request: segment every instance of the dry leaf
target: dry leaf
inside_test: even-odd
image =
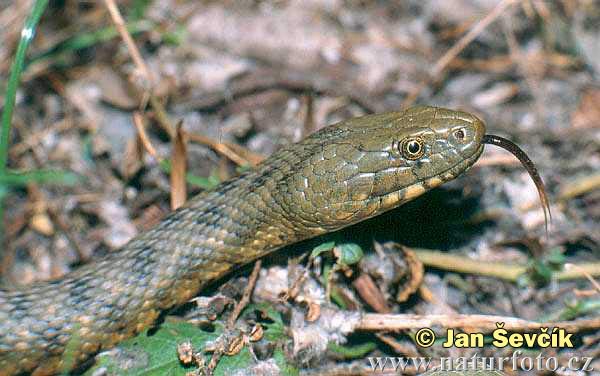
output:
[[[584,92],[578,107],[572,116],[571,123],[574,128],[595,128],[600,127],[600,89],[591,89]]]
[[[187,156],[185,137],[180,122],[177,126],[177,130],[176,135],[173,141],[171,175],[170,174],[171,190],[171,208],[174,210],[178,208],[185,203],[187,197],[185,176],[187,168],[186,164]]]

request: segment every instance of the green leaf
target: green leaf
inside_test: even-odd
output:
[[[82,344],[80,331],[81,325],[82,324],[76,323],[73,327],[74,334],[67,342],[63,356],[63,364],[62,368],[63,370],[62,374],[67,375],[69,374],[68,370],[72,369],[77,362],[75,355],[78,349]]]
[[[122,342],[115,351],[103,353],[97,356],[97,364],[85,373],[90,376],[99,368],[106,367],[108,374],[129,375],[183,375],[191,369],[183,366],[180,362],[176,352],[178,344],[190,341],[194,349],[201,349],[205,342],[215,340],[223,330],[217,330],[211,333],[203,331],[188,323],[164,323],[159,330],[152,335],[148,335],[148,330],[135,337]]]
[[[363,250],[358,244],[352,243],[345,243],[337,246],[339,251],[339,255],[338,262],[343,265],[353,265],[359,262],[363,258],[364,254]]]
[[[216,174],[212,174],[208,177],[202,177],[187,173],[186,176],[186,181],[190,184],[198,187],[204,189],[209,190],[214,188],[220,184],[220,180]],[[171,161],[167,159],[163,159],[159,164],[160,168],[166,173],[170,174],[171,170]]]
[[[534,260],[531,264],[531,269],[532,273],[531,277],[535,283],[535,281],[539,281],[543,283],[547,283],[551,281],[552,275],[552,269],[547,265],[543,262],[539,260]]]
[[[275,361],[279,368],[282,376],[297,376],[301,374],[298,368],[289,363],[285,356],[285,353],[279,348],[275,350],[275,351],[272,357]]]
[[[214,323],[215,330],[210,332],[204,331],[191,324],[184,322],[164,322],[157,331],[151,335],[146,331],[133,338],[124,341],[113,351],[104,352],[97,356],[97,363],[84,374],[90,376],[101,368],[106,368],[107,374],[111,374],[127,376],[140,376],[145,375],[152,376],[165,375],[182,376],[195,369],[194,366],[184,366],[179,360],[177,353],[177,346],[182,343],[188,341],[192,344],[193,351],[202,351],[208,342],[215,341],[224,331],[224,325],[218,321]],[[281,315],[274,309],[268,305],[249,305],[244,311],[245,316],[254,310],[261,310],[273,323],[263,325],[265,329],[262,341],[269,341],[274,340],[279,342],[283,339],[287,340]],[[214,372],[215,376],[228,375],[244,370],[255,365],[256,361],[246,345],[238,354],[231,356],[222,356]],[[299,375],[299,370],[287,362],[281,346],[276,346],[272,356],[283,375]]]
[[[566,257],[563,253],[562,251],[563,251],[561,247],[554,247],[548,251],[547,255],[545,255],[544,260],[553,266],[563,266],[566,261]]]
[[[310,258],[315,258],[325,252],[327,252],[331,251],[334,247],[336,242],[333,241],[329,242],[323,243],[316,247],[315,247],[311,253]]]
[[[237,166],[236,168],[236,172],[239,174],[241,174],[247,171],[249,171],[253,169],[253,166],[249,164],[243,164],[245,165]]]
[[[328,350],[342,356],[347,359],[358,358],[363,358],[364,356],[377,348],[377,345],[373,342],[367,342],[362,344],[351,346],[345,346],[339,345],[333,342],[328,342]]]
[[[128,13],[128,17],[129,19],[138,20],[143,18],[147,10],[152,3],[152,0],[134,0]]]
[[[546,321],[567,320],[573,320],[577,318],[587,314],[598,315],[600,312],[600,299],[589,299],[585,300],[580,300],[575,303],[566,306],[566,308],[556,313],[542,317],[542,322]]]
[[[186,176],[186,180],[189,184],[208,190],[212,189],[219,185],[221,182],[219,178],[216,174],[212,174],[207,177],[202,177],[187,173]]]
[[[190,341],[195,352],[202,350],[208,341],[213,341],[224,331],[221,324],[215,332],[206,332],[188,323],[181,322],[177,323],[164,323],[157,332],[149,336],[147,331],[134,338],[125,341],[120,344],[116,351],[102,353],[97,357],[98,363],[85,374],[92,375],[99,367],[106,367],[108,374],[116,374],[126,376],[140,376],[144,375],[153,376],[171,375],[175,376],[179,375],[183,376],[194,369],[194,366],[185,366],[179,361],[177,353],[177,346],[183,342]],[[228,375],[239,370],[254,365],[254,358],[245,346],[244,349],[234,356],[223,356],[215,370],[215,375]]]
[[[162,40],[167,44],[178,46],[183,44],[187,38],[188,35],[187,30],[183,25],[177,25],[174,31],[164,32],[161,36]]]

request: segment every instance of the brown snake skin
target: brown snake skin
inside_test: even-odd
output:
[[[242,265],[292,243],[345,227],[389,210],[415,198],[426,191],[458,176],[473,165],[483,151],[482,139],[486,128],[479,119],[467,113],[431,107],[417,107],[401,112],[394,112],[351,119],[325,128],[302,141],[283,148],[256,168],[195,197],[183,207],[172,213],[154,228],[134,238],[120,250],[99,261],[85,265],[59,280],[10,291],[0,290],[0,376],[27,372],[42,375],[68,371],[63,354],[69,341],[76,341],[72,351],[78,363],[151,325],[162,310],[188,301],[207,283]]]

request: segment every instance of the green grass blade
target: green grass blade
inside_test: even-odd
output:
[[[60,42],[46,50],[36,55],[30,57],[25,69],[32,64],[47,60],[56,59],[60,56],[68,53],[72,53],[82,49],[91,47],[97,44],[111,40],[119,35],[114,26],[109,26],[90,32],[79,33]],[[144,32],[151,30],[156,25],[146,20],[142,20],[129,23],[125,26],[132,36]]]
[[[14,108],[17,89],[23,67],[26,51],[34,36],[37,25],[48,4],[48,0],[36,0],[21,32],[21,37],[11,69],[5,99],[4,108],[1,121],[2,125],[0,136],[0,171],[5,171],[8,157],[8,147],[10,134],[12,115]]]
[[[7,186],[23,186],[29,183],[35,183],[42,184],[47,183],[63,185],[73,185],[80,179],[77,175],[70,172],[67,172],[55,170],[33,170],[35,171],[16,172],[6,171],[0,175],[0,185]]]

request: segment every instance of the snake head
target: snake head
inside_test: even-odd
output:
[[[483,150],[482,139],[485,133],[485,126],[481,120],[467,113],[432,107],[416,107],[405,111],[366,116],[345,121],[329,126],[314,134],[299,144],[308,153],[300,157],[297,165],[289,167],[294,171],[286,182],[286,194],[280,198],[297,219],[324,232],[343,227],[374,216],[398,206],[447,181],[453,179],[473,165]],[[296,154],[299,149],[292,149]]]

